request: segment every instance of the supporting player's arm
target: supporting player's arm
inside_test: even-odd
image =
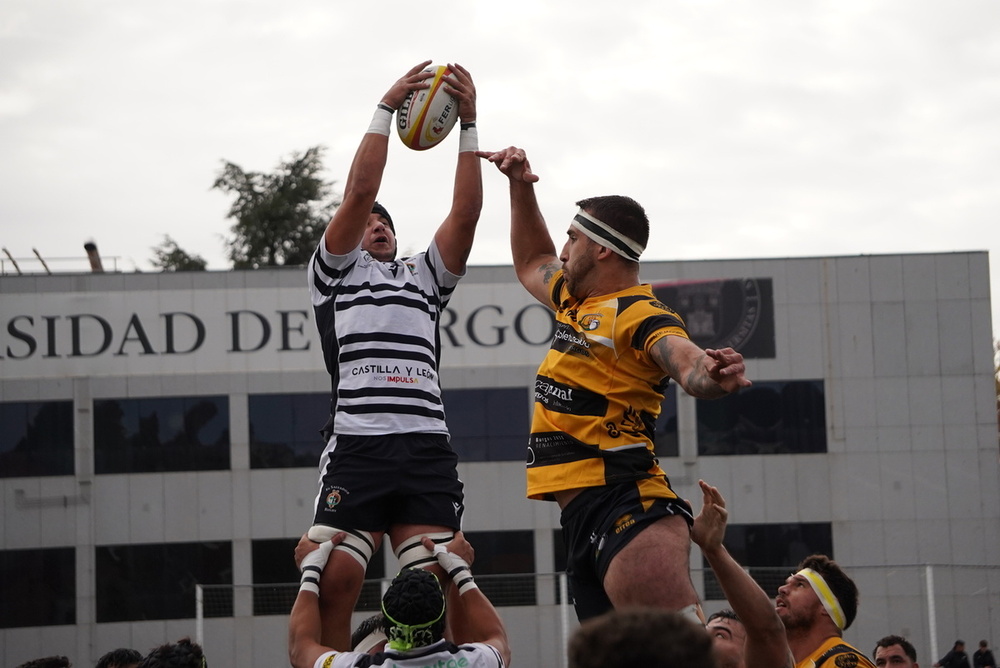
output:
[[[718,489],[700,480],[699,484],[703,493],[703,508],[695,520],[692,532],[692,539],[701,549],[722,588],[727,600],[746,630],[745,651],[746,668],[792,668],[794,661],[787,642],[784,625],[776,613],[772,600],[730,554],[723,543],[728,513],[725,507],[725,501]]]
[[[502,173],[508,177],[510,185],[511,221],[510,236],[514,269],[520,281],[532,296],[547,306],[551,306],[550,287],[552,277],[561,266],[556,249],[538,205],[533,185],[540,178],[533,173],[523,149],[512,146],[497,152],[480,151],[476,154],[494,163]]]
[[[290,615],[288,644],[289,650],[289,660],[293,668],[312,668],[317,658],[331,649],[320,643],[322,627],[319,606],[319,582],[320,576],[335,545],[342,541],[345,535],[341,533],[334,536],[331,540],[317,545],[304,535],[300,541],[298,549],[309,550],[301,560],[300,567],[302,573],[299,593],[296,598]]]
[[[447,545],[436,545],[428,538],[423,539],[424,546],[434,552],[439,564],[452,579],[459,595],[450,599],[455,607],[448,611],[449,621],[457,644],[473,642],[486,644],[496,649],[505,666],[509,664],[511,655],[508,637],[501,618],[492,604],[474,582],[470,567],[474,552],[470,545],[460,530]]]
[[[684,336],[664,336],[654,343],[650,351],[655,362],[690,395],[704,399],[714,399],[739,390],[752,384],[745,376],[745,367],[742,355],[731,348],[703,350]]]
[[[359,146],[348,174],[341,205],[337,209],[325,231],[324,239],[327,251],[336,255],[344,255],[355,249],[362,240],[371,211],[379,190],[387,158],[388,144],[392,114],[403,102],[409,92],[429,87],[425,80],[433,73],[421,71],[431,62],[426,61],[414,67],[392,85],[379,102],[370,125]]]
[[[447,268],[453,274],[460,275],[464,274],[481,211],[483,199],[481,164],[475,153],[478,148],[478,131],[475,125],[477,117],[476,102],[476,90],[469,72],[459,64],[448,64],[452,73],[446,80],[446,91],[457,99],[460,124],[459,152],[454,185],[452,205],[448,215],[435,234],[435,242]]]

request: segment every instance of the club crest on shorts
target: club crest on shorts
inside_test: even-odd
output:
[[[325,503],[327,511],[333,511],[340,504],[343,499],[342,495],[347,493],[347,491],[338,487],[332,487],[325,490]]]

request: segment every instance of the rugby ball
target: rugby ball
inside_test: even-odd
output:
[[[454,126],[458,117],[458,101],[444,90],[445,84],[444,77],[452,73],[447,66],[430,66],[423,71],[434,71],[434,76],[426,80],[431,87],[410,92],[397,112],[396,126],[400,138],[407,147],[416,150],[426,150],[440,143],[449,133]]]

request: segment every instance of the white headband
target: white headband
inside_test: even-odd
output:
[[[803,576],[809,583],[817,595],[820,601],[825,609],[839,629],[844,630],[846,625],[846,618],[838,600],[822,576],[817,572],[808,568],[799,571],[797,575]]]
[[[580,208],[571,224],[596,243],[610,249],[626,259],[637,262],[644,247],[586,212]]]

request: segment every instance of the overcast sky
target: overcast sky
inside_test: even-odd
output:
[[[595,194],[628,193],[645,206],[654,224],[646,259],[781,257],[970,250],[991,250],[993,304],[1000,303],[1000,7],[996,0],[791,0],[475,1],[429,5],[393,0],[176,0],[167,3],[144,0],[5,0],[0,18],[0,243],[28,270],[39,270],[34,248],[57,270],[85,267],[83,243],[95,240],[108,268],[150,271],[151,249],[169,235],[185,250],[208,259],[210,269],[226,269],[229,196],[210,188],[225,159],[251,171],[270,171],[293,153],[323,145],[328,178],[342,185],[354,151],[383,92],[411,66],[425,59],[464,64],[477,83],[481,147],[524,146],[538,175],[540,205],[560,243],[577,199]],[[431,151],[413,152],[393,138],[381,199],[395,218],[403,250],[421,250],[448,209],[457,141],[453,136]],[[509,264],[507,180],[485,164],[485,203],[472,264]]]

